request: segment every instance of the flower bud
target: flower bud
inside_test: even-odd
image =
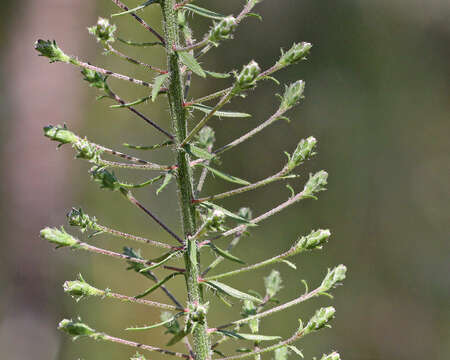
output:
[[[287,166],[287,170],[291,171],[296,167],[300,165],[311,156],[316,154],[313,151],[318,141],[312,136],[306,139],[302,139],[297,146],[295,150],[289,160]]]
[[[310,177],[303,190],[303,195],[307,197],[311,197],[315,198],[315,193],[326,190],[325,186],[327,185],[328,172],[322,170],[314,175],[310,174]]]
[[[196,142],[197,146],[198,146],[204,149],[208,149],[213,147],[215,140],[215,134],[214,130],[210,127],[208,126],[204,126],[199,132],[197,136]]]
[[[205,228],[207,231],[214,232],[224,231],[224,228],[221,226],[225,223],[226,217],[225,213],[220,210],[216,209],[208,212],[208,216],[205,222]]]
[[[99,17],[96,25],[89,27],[88,28],[89,33],[96,37],[98,42],[113,42],[115,41],[114,34],[117,29],[116,25],[112,24],[110,24],[108,19],[103,18]]]
[[[291,249],[291,255],[299,253],[305,250],[321,249],[323,244],[326,243],[331,235],[331,232],[328,230],[322,230],[320,229],[316,231],[313,230],[309,235],[301,237],[295,245]]]
[[[90,171],[91,176],[94,181],[100,184],[100,188],[104,189],[108,189],[112,191],[116,191],[120,189],[121,185],[115,175],[107,170],[105,167],[98,166],[94,166]]]
[[[321,285],[320,288],[322,292],[326,292],[334,287],[344,280],[346,277],[346,273],[347,269],[346,266],[341,264],[336,267],[332,270],[328,270],[328,272]]]
[[[83,69],[81,72],[84,77],[83,79],[88,82],[90,87],[95,87],[101,89],[106,89],[107,87],[106,80],[106,76],[103,75],[96,71],[89,69]]]
[[[78,151],[76,155],[76,158],[80,158],[84,159],[89,160],[94,163],[97,163],[100,159],[100,155],[102,154],[102,150],[101,150],[94,144],[93,144],[86,139],[80,139],[79,137],[78,141],[73,144],[73,147]]]
[[[312,44],[306,42],[302,42],[298,44],[294,44],[285,54],[282,50],[282,54],[276,65],[282,67],[294,64],[302,60],[305,60],[307,55],[312,47]]]
[[[250,64],[244,66],[240,74],[237,76],[236,81],[236,85],[237,90],[245,90],[254,87],[256,84],[256,79],[258,75],[259,75],[261,70],[258,64],[253,60],[249,63]]]
[[[77,209],[76,208],[72,208],[70,212],[67,215],[68,221],[71,226],[76,226],[81,228],[81,232],[85,232],[89,229],[97,231],[101,229],[97,226],[97,220],[94,216],[92,219],[89,215],[85,214],[81,208]]]
[[[268,276],[264,278],[264,282],[266,290],[266,294],[271,298],[275,296],[282,288],[282,280],[280,274],[277,270],[272,270],[272,271],[269,276]]]
[[[325,353],[322,357],[321,360],[340,360],[341,358],[340,359],[340,354],[336,352],[333,352],[333,353],[326,355]]]
[[[244,208],[240,208],[238,212],[238,216],[239,216],[249,221],[252,219],[252,211],[251,209],[247,207],[242,207]]]
[[[322,308],[316,311],[316,312],[313,316],[309,321],[304,329],[299,329],[304,331],[304,334],[307,334],[311,332],[316,331],[322,328],[327,325],[327,324],[334,316],[335,312],[335,308],[333,307],[325,307],[327,308]]]
[[[282,100],[280,106],[280,110],[287,110],[291,108],[297,104],[300,100],[304,98],[303,95],[305,87],[305,83],[302,79],[293,83],[288,86],[286,86],[284,96],[283,94]]]
[[[80,273],[79,280],[71,281],[67,281],[63,283],[64,292],[67,293],[73,297],[78,301],[84,297],[93,296],[105,296],[105,291],[96,288],[88,284],[83,278]]]
[[[232,33],[237,26],[236,19],[232,16],[228,16],[223,19],[219,22],[214,24],[210,31],[208,40],[217,46],[219,41],[231,39],[232,37]]]
[[[66,125],[62,126],[58,125],[56,126],[48,125],[43,128],[44,132],[44,135],[54,141],[56,141],[60,142],[60,145],[71,143],[73,144],[79,140],[79,137],[75,134],[67,129]]]
[[[79,241],[71,235],[66,232],[62,226],[61,229],[46,227],[40,231],[40,236],[51,243],[56,244],[57,248],[64,247],[76,247],[79,243]]]
[[[67,319],[63,319],[58,325],[58,329],[61,330],[74,337],[74,339],[85,336],[90,337],[97,339],[101,339],[103,336],[103,334],[97,332],[86,324]]]
[[[51,63],[56,62],[62,62],[69,63],[71,60],[70,56],[66,55],[58,46],[55,41],[46,40],[39,39],[34,44],[35,48],[40,54],[42,56],[49,58]]]

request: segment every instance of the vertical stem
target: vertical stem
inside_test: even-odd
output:
[[[162,8],[168,66],[170,81],[168,89],[168,95],[170,114],[175,133],[176,153],[178,168],[178,182],[179,202],[181,210],[184,235],[186,242],[185,263],[186,271],[185,275],[188,294],[188,300],[191,306],[201,305],[203,301],[200,285],[198,281],[199,273],[199,258],[196,240],[189,238],[196,230],[195,208],[192,202],[193,196],[192,173],[189,163],[189,155],[179,146],[186,137],[187,133],[186,110],[183,105],[184,99],[180,64],[177,53],[172,49],[179,46],[179,30],[177,22],[177,15],[174,9],[176,0],[161,0],[160,4]],[[210,344],[207,329],[206,317],[197,322],[193,333],[194,343],[194,352],[197,360],[205,360],[210,358]]]

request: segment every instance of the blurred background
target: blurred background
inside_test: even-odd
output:
[[[338,311],[332,328],[311,336],[298,344],[308,359],[337,348],[346,360],[429,359],[447,360],[450,352],[449,200],[450,68],[450,2],[443,0],[352,0],[330,1],[265,0],[257,8],[264,22],[250,16],[238,29],[234,41],[225,43],[202,60],[205,68],[218,72],[236,69],[253,58],[264,68],[269,67],[293,42],[306,41],[315,44],[309,60],[276,75],[284,84],[303,78],[307,84],[305,101],[288,115],[292,122],[279,121],[240,147],[222,155],[223,171],[253,181],[275,174],[285,160],[284,151],[292,152],[299,139],[312,135],[319,139],[319,154],[301,169],[302,178],[289,183],[299,190],[310,172],[326,169],[330,174],[328,191],[321,194],[319,201],[304,201],[265,222],[240,244],[237,252],[250,264],[288,248],[297,237],[316,228],[330,228],[334,235],[324,250],[296,257],[297,271],[280,265],[285,287],[279,298],[284,302],[302,293],[301,279],[307,279],[312,288],[320,282],[329,267],[344,263],[350,269],[344,286],[334,290],[335,300],[318,298],[262,322],[262,334],[290,336],[299,318],[308,319],[317,307],[333,303]],[[66,224],[65,213],[73,206],[80,206],[104,225],[163,241],[172,241],[160,228],[116,194],[101,190],[89,180],[87,162],[73,160],[73,151],[67,146],[55,152],[55,145],[42,136],[42,126],[67,123],[69,128],[97,143],[123,151],[122,143],[155,144],[165,139],[129,111],[109,109],[110,101],[95,101],[96,91],[87,87],[77,69],[64,64],[50,64],[34,52],[33,43],[38,38],[55,39],[67,53],[103,67],[149,81],[153,76],[117,58],[101,55],[101,48],[86,31],[98,18],[118,11],[111,1],[21,0],[2,2],[0,77],[1,214],[2,248],[0,255],[0,358],[12,360],[87,359],[127,359],[134,353],[133,349],[85,340],[73,342],[55,329],[60,319],[80,317],[96,329],[157,346],[169,340],[158,329],[138,334],[123,331],[127,326],[150,324],[159,320],[158,310],[90,298],[77,304],[63,293],[61,285],[81,272],[89,283],[133,296],[151,285],[147,279],[125,270],[123,262],[65,250],[55,251],[37,235],[42,227]],[[236,99],[228,109],[253,113],[250,119],[213,119],[219,147],[260,123],[277,109],[278,101],[274,94],[283,89],[267,81],[244,99]],[[290,193],[281,183],[273,185],[220,203],[232,211],[249,205],[257,215],[286,200]],[[137,197],[180,234],[175,185],[170,185],[157,198],[153,187],[136,191]],[[125,15],[114,19],[122,38],[153,42],[152,36]],[[246,277],[230,278],[228,283],[242,290],[264,291],[263,279],[271,270],[266,268]],[[149,63],[165,67],[163,51],[157,48],[129,49],[117,43],[118,48]],[[139,109],[168,130],[166,100],[162,97],[157,102],[140,105]],[[111,88],[128,101],[147,95],[148,91],[111,78]],[[227,86],[228,80],[201,81],[195,77],[191,94],[193,98]],[[239,302],[231,309],[213,311],[220,305],[212,298],[211,326],[239,316]],[[237,14],[245,1],[231,0],[224,2],[197,1],[201,4],[225,13]],[[92,240],[99,246],[119,251],[123,245],[136,246],[104,235]],[[233,188],[230,184],[208,177],[204,193],[211,194]],[[139,155],[155,162],[171,163],[174,157],[168,150]],[[156,5],[140,13],[149,23],[159,28],[160,16]],[[209,27],[208,21],[194,17],[197,38]],[[119,171],[120,178],[130,181],[144,180],[146,175]],[[170,284],[179,297],[185,297],[183,280],[179,279]],[[148,259],[159,255],[153,248],[141,249]],[[234,347],[224,346],[221,350],[232,355]],[[127,0],[128,6],[136,6],[143,1]],[[160,291],[152,298],[166,302]],[[145,354],[150,359],[163,358],[156,354]],[[224,263],[217,271],[234,267]]]

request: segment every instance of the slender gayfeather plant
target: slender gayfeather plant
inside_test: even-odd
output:
[[[294,344],[307,335],[329,325],[335,313],[334,307],[320,308],[287,339],[282,339],[276,334],[260,334],[259,323],[265,318],[316,297],[325,295],[345,278],[346,268],[343,264],[329,270],[322,282],[313,290],[306,289],[305,293],[286,303],[277,304],[275,297],[282,287],[280,273],[274,269],[264,280],[266,291],[264,296],[248,290],[238,290],[225,283],[228,278],[258,269],[283,263],[295,269],[295,265],[288,260],[301,253],[322,248],[331,235],[329,230],[318,229],[298,238],[288,250],[255,264],[245,266],[242,253],[239,257],[232,253],[242,237],[265,220],[299,201],[316,198],[317,194],[325,189],[328,175],[324,170],[311,175],[299,193],[293,192],[290,198],[263,214],[253,217],[249,208],[244,207],[235,213],[220,206],[220,200],[276,182],[296,178],[294,170],[315,154],[316,138],[309,137],[300,141],[279,172],[258,182],[251,183],[218,170],[220,155],[248,140],[278,120],[286,118],[286,113],[298,104],[303,97],[305,83],[301,79],[286,86],[277,110],[257,127],[224,146],[214,147],[215,131],[206,125],[212,117],[246,117],[251,115],[221,109],[235,98],[255,89],[259,82],[270,79],[278,83],[273,74],[305,59],[311,48],[308,42],[295,43],[288,51],[284,51],[272,67],[262,71],[253,59],[237,71],[218,73],[203,69],[198,59],[233,36],[238,25],[251,15],[254,8],[261,0],[247,0],[238,16],[226,16],[195,5],[193,0],[177,3],[173,0],[149,0],[137,8],[129,9],[120,0],[111,0],[123,11],[112,16],[129,15],[150,32],[151,42],[138,43],[116,37],[117,27],[101,17],[89,30],[107,52],[156,73],[152,82],[136,79],[95,66],[67,54],[53,41],[37,40],[35,49],[52,62],[62,62],[80,67],[85,80],[100,91],[100,97],[112,100],[115,107],[128,109],[165,137],[165,142],[152,146],[124,145],[135,150],[171,149],[175,156],[174,164],[162,165],[104,147],[74,133],[64,125],[50,125],[44,128],[44,135],[60,145],[71,144],[78,157],[93,164],[89,174],[100,187],[123,195],[124,199],[143,211],[175,240],[173,244],[141,237],[104,226],[81,209],[73,208],[68,215],[69,224],[91,234],[88,238],[103,233],[165,250],[165,255],[152,259],[144,258],[139,250],[125,247],[122,253],[100,248],[78,239],[61,228],[44,228],[40,236],[58,247],[68,247],[114,258],[127,263],[129,268],[155,282],[150,288],[135,296],[127,296],[108,289],[102,290],[87,283],[81,275],[77,280],[64,282],[64,290],[75,298],[94,297],[109,298],[162,309],[161,323],[126,329],[132,331],[147,331],[161,326],[172,336],[167,348],[182,340],[188,349],[185,354],[154,345],[147,345],[116,337],[94,329],[78,320],[63,319],[58,327],[75,338],[82,337],[121,344],[138,349],[183,358],[202,360],[214,358],[224,360],[251,358],[259,359],[262,354],[274,352],[275,360],[285,360],[290,352],[303,356]],[[170,228],[134,196],[133,190],[158,183],[157,194],[172,181],[177,181],[183,235]],[[164,48],[167,58],[167,70],[158,68],[124,54],[114,46],[117,41],[126,46],[158,46]],[[220,311],[209,307],[208,296],[217,296],[227,304],[232,297],[244,303],[239,317],[225,324],[209,326],[209,313]],[[173,130],[164,129],[141,112],[135,106],[158,97],[166,97]],[[188,98],[192,75],[204,78],[229,78],[230,86],[197,99]],[[109,78],[122,79],[151,90],[147,97],[130,102],[124,100],[111,89]],[[208,173],[235,184],[237,189],[214,195],[201,195],[203,185]],[[113,168],[142,170],[159,174],[140,184],[130,184],[118,179]],[[197,42],[186,18],[187,13],[212,19],[210,30]],[[161,11],[164,33],[160,34],[136,14],[142,10]],[[166,286],[176,276],[184,276],[188,297],[181,302]],[[248,341],[249,346],[234,355],[224,355],[219,346],[228,340]],[[244,265],[234,271],[209,275],[224,260]],[[159,288],[168,296],[169,304],[156,302],[146,297]],[[212,250],[218,257],[209,265],[203,264],[201,255],[204,250]],[[188,116],[204,113],[193,127],[187,125]],[[340,359],[337,351],[323,356],[322,360]],[[183,257],[184,267],[176,267],[170,263],[178,260]],[[120,157],[120,161],[107,160],[108,157]],[[137,354],[131,359],[144,359],[143,355]],[[227,248],[220,244],[228,238]],[[198,180],[193,174],[200,168]],[[162,271],[158,277],[153,271]]]

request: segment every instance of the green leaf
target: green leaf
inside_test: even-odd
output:
[[[243,185],[250,185],[251,183],[245,180],[236,177],[231,175],[226,174],[205,164],[200,163],[196,166],[201,166],[208,169],[209,171],[220,178],[229,182],[238,184]]]
[[[302,358],[304,358],[304,356],[302,352],[296,347],[292,345],[288,345],[288,348],[291,350],[295,353]]]
[[[155,328],[169,324],[173,322],[179,317],[187,314],[183,312],[180,312],[172,317],[163,321],[152,325],[141,327],[135,327],[127,328],[124,330],[131,331],[140,331],[147,330]]]
[[[220,256],[231,261],[233,261],[241,264],[245,264],[245,262],[231,254],[224,250],[217,247],[211,242],[210,241],[209,245],[213,251],[217,253]]]
[[[181,62],[185,65],[191,70],[198,75],[205,78],[206,74],[204,70],[202,69],[200,65],[191,53],[185,51],[181,51],[179,52],[178,52]]]
[[[164,74],[157,76],[154,80],[151,97],[152,95],[152,102],[154,102],[159,93],[160,90],[165,81],[169,76],[169,74]]]
[[[243,300],[250,300],[259,303],[263,302],[261,300],[255,297],[240,291],[217,281],[206,281],[205,283],[211,287],[225,294],[238,299]]]
[[[191,144],[186,144],[185,147],[186,150],[189,154],[201,159],[210,160],[214,159],[215,157],[215,155],[202,148],[196,146]]]
[[[200,203],[199,205],[205,208],[212,210],[219,210],[223,212],[226,216],[231,218],[237,221],[237,222],[246,224],[248,226],[256,226],[258,225],[252,223],[247,219],[236,214],[228,210],[213,203],[205,201],[205,202]]]
[[[133,13],[146,7],[154,3],[160,2],[158,1],[160,0],[148,0],[143,4],[137,7],[128,10],[123,12],[112,14],[111,17],[119,16],[131,13]]]
[[[205,70],[205,73],[210,76],[214,78],[222,79],[227,78],[228,78],[232,75],[229,73],[219,73]]]
[[[151,98],[150,96],[146,96],[146,97],[141,98],[129,103],[115,105],[111,105],[110,108],[123,108],[137,105],[142,103],[150,99]]]
[[[251,117],[251,115],[247,113],[236,112],[226,111],[216,111],[213,115],[219,117],[238,118],[242,118]],[[202,104],[191,104],[190,107],[208,114],[212,112],[213,108]]]
[[[146,267],[142,269],[139,271],[140,273],[155,269],[156,268],[164,264],[169,261],[169,260],[175,256],[176,256],[180,253],[177,251],[173,251],[175,252],[169,252],[160,257],[156,259],[151,260],[151,262],[154,262],[154,264],[148,267]]]
[[[137,299],[144,297],[160,287],[168,281],[178,275],[182,275],[185,273],[181,272],[176,272],[169,275],[142,293],[134,297]]]
[[[159,194],[171,181],[173,177],[173,174],[170,172],[168,172],[165,176],[162,185],[157,189],[156,194],[159,195]]]
[[[287,260],[284,259],[280,261],[284,263],[287,265],[292,268],[292,269],[297,270],[297,268],[295,264]]]
[[[226,17],[226,16],[198,6],[191,4],[187,4],[182,7],[198,15],[209,18],[217,20],[221,20]]]
[[[182,340],[182,339],[188,335],[188,332],[187,332],[183,330],[176,334],[166,345],[167,346],[171,346],[177,343]]]
[[[238,332],[223,330],[218,330],[217,332],[221,333],[226,336],[236,339],[242,340],[259,341],[271,341],[276,340],[282,338],[279,336],[270,336],[254,334],[236,333]]]

